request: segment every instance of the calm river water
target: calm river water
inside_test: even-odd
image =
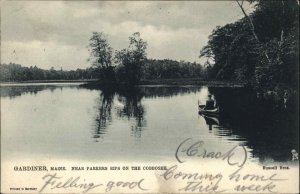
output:
[[[267,161],[287,161],[291,159],[291,150],[298,147],[298,130],[295,117],[295,113],[291,114],[286,108],[282,107],[283,102],[269,97],[260,98],[253,92],[239,88],[217,88],[184,86],[180,87],[169,86],[141,87],[131,91],[122,91],[116,92],[87,89],[75,84],[40,84],[30,85],[5,86],[1,87],[1,123],[2,157],[7,159],[12,158],[24,158],[33,156],[37,158],[47,158],[56,157],[65,159],[94,160],[115,160],[144,161],[173,159],[178,144],[187,138],[204,141],[206,148],[212,151],[224,151],[235,145],[244,145],[247,150],[250,160],[260,163]],[[199,115],[197,106],[198,102],[204,104],[209,93],[213,95],[221,111],[219,117],[209,118]]]

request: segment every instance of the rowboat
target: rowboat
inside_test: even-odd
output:
[[[210,110],[206,110],[204,109],[205,105],[199,105],[199,114],[210,115],[218,115],[219,113],[219,109],[220,108],[216,107],[215,108]]]

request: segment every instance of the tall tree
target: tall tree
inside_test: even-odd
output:
[[[248,82],[255,87],[272,89],[283,86],[288,87],[297,87],[299,58],[299,5],[297,0],[272,0],[268,1],[262,0],[247,0],[251,3],[255,3],[255,11],[248,15],[244,10],[242,1],[236,0],[242,11],[245,17],[234,23],[228,24],[222,27],[217,27],[209,37],[209,42],[200,52],[200,57],[205,57],[210,59],[214,62],[209,69],[209,75],[213,78]]]
[[[112,58],[113,54],[112,48],[109,44],[106,37],[105,36],[102,32],[93,32],[92,36],[89,41],[90,52],[90,56],[89,61],[91,61],[92,65],[97,69],[99,78],[106,81],[115,79],[114,78],[114,67],[112,62]]]
[[[242,11],[244,15],[247,20],[247,21],[250,26],[251,31],[255,39],[260,46],[260,48],[264,54],[269,64],[271,62],[268,54],[265,49],[261,43],[255,30],[255,27],[251,18],[252,17],[249,17],[245,10],[243,6],[244,0],[242,0],[240,3],[239,0],[236,0],[236,1],[238,5]]]
[[[132,86],[138,84],[142,76],[142,67],[144,64],[147,58],[146,56],[147,42],[142,39],[139,32],[135,32],[132,36],[129,37],[129,47],[120,51],[117,51],[115,56],[116,60],[119,65],[117,69],[117,76],[119,80],[120,81],[125,83],[130,86]]]

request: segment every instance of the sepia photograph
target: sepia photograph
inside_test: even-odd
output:
[[[153,1],[45,0],[41,1],[1,0],[1,55],[0,59],[1,119],[1,193],[190,193],[299,193],[299,0]]]

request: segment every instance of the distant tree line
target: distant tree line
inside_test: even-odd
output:
[[[10,63],[8,64],[1,64],[0,69],[0,81],[3,82],[29,81],[32,80],[72,80],[95,79],[100,79],[101,75],[98,69],[94,67],[90,67],[85,69],[79,69],[67,71],[62,69],[56,70],[53,68],[47,70],[39,68],[36,66],[26,67],[19,64]],[[160,79],[192,78],[197,78],[201,77],[205,78],[205,69],[201,65],[197,63],[193,63],[182,61],[178,62],[178,61],[166,59],[162,60],[152,59],[147,59],[144,64],[141,68],[141,79],[147,80]],[[113,79],[115,79],[114,70],[116,67],[112,68],[113,72],[110,72]]]
[[[247,1],[255,5],[255,10],[251,14],[247,14],[243,6],[244,1],[235,0],[245,17],[234,23],[228,24],[222,27],[218,26],[209,37],[208,43],[200,52],[200,57],[208,59],[206,63],[209,78],[213,79],[237,81],[246,83],[257,88],[263,88],[272,89],[280,87],[284,87],[297,88],[299,72],[299,5],[297,0],[249,0]]]
[[[29,81],[32,80],[73,80],[88,79],[92,79],[97,77],[96,73],[93,68],[81,69],[73,70],[69,71],[63,70],[56,70],[53,68],[46,70],[36,67],[38,66],[30,67],[26,67],[22,66],[19,64],[10,63],[8,64],[1,64],[0,69],[0,81],[3,82]]]
[[[194,62],[193,63],[184,61],[177,61],[168,59],[160,60],[154,59],[150,59],[148,60],[147,60],[142,68],[142,78],[145,79],[149,80],[154,79],[166,79],[187,78],[199,78],[206,79],[206,70],[203,66],[198,63]]]

